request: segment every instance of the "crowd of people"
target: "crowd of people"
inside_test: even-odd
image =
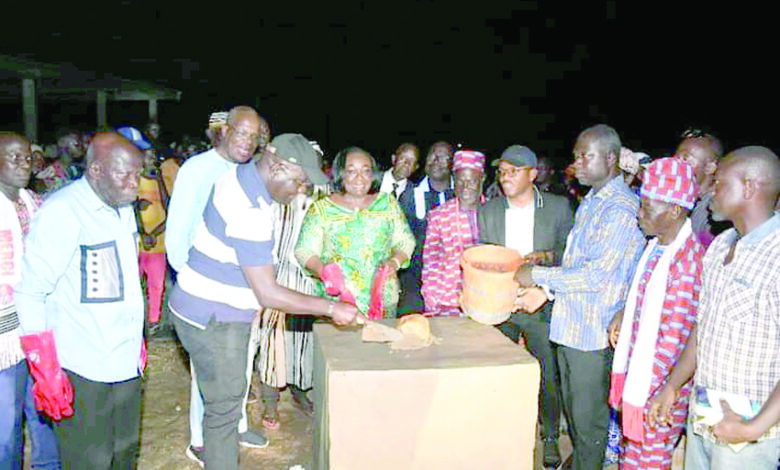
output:
[[[170,323],[190,359],[191,382],[189,458],[210,469],[238,469],[240,447],[263,448],[270,444],[261,430],[250,427],[246,412],[254,372],[259,374],[264,428],[281,427],[277,406],[281,390],[289,389],[298,408],[312,414],[312,323],[317,317],[342,325],[421,312],[429,316],[463,316],[459,298],[464,284],[459,261],[465,249],[485,242],[520,252],[524,262],[517,272],[516,311],[497,329],[537,358],[540,364],[539,427],[545,468],[600,469],[609,459],[610,424],[621,432],[613,438],[621,469],[670,469],[674,450],[685,433],[687,469],[731,468],[776,469],[780,458],[780,214],[780,159],[766,147],[746,147],[726,152],[717,137],[700,131],[685,132],[673,155],[657,158],[624,148],[616,130],[601,123],[581,131],[573,147],[573,161],[558,177],[551,162],[525,145],[513,145],[491,159],[483,152],[436,141],[424,156],[413,142],[400,144],[383,172],[370,152],[354,146],[340,151],[328,166],[318,144],[297,133],[272,136],[267,121],[249,106],[211,114],[206,132],[210,146],[161,144],[158,125],[86,134],[63,130],[55,146],[45,149],[12,132],[0,132],[0,238],[3,244],[0,320],[0,468],[22,468],[24,422],[30,431],[32,468],[136,468],[139,451],[141,383],[146,364],[146,339]],[[563,463],[558,446],[562,415],[574,449]],[[487,164],[495,168],[495,181],[487,185]],[[174,282],[164,306],[166,278]]]

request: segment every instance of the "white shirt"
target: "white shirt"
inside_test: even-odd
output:
[[[380,192],[389,193],[393,191],[393,184],[396,183],[395,195],[397,199],[406,187],[408,180],[406,178],[399,181],[395,179],[392,173],[392,168],[384,172],[382,182],[380,188]]]
[[[534,215],[535,207],[533,198],[526,205],[519,207],[513,205],[508,199],[507,202],[509,206],[505,213],[505,240],[506,246],[517,251],[522,255],[526,255],[533,252]]]

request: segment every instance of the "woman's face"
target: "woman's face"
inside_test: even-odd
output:
[[[373,178],[373,169],[371,160],[365,155],[359,152],[352,152],[347,155],[343,175],[343,183],[346,193],[353,196],[363,196],[369,193]]]

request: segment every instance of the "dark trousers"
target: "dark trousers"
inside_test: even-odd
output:
[[[507,336],[514,341],[518,341],[520,336],[524,338],[526,346],[530,353],[539,361],[542,372],[539,397],[539,420],[543,439],[556,439],[558,435],[561,407],[560,387],[556,351],[557,346],[549,340],[549,323],[540,316],[543,312],[532,315],[521,313],[513,314],[510,320],[500,325],[499,329]]]
[[[608,434],[609,412],[607,401],[609,386],[609,373],[612,361],[612,350],[608,348],[594,351],[582,351],[558,344],[557,349],[564,409],[571,433],[573,448],[573,470],[601,470],[604,460]]]
[[[183,346],[188,352],[196,373],[197,382],[203,398],[205,411],[203,421],[205,453],[204,457],[206,468],[216,470],[237,470],[239,465],[239,445],[238,426],[247,385],[246,377],[247,357],[251,324],[239,322],[219,322],[211,321],[204,330],[194,327],[172,314],[172,320],[178,336]]]
[[[93,382],[66,370],[74,390],[74,415],[57,423],[55,427],[63,469],[81,470],[136,469],[140,447],[141,383],[140,378],[114,383]]]

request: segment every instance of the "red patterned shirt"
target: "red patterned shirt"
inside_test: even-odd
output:
[[[459,299],[462,288],[462,278],[460,259],[464,249],[476,243],[479,237],[476,221],[476,211],[465,211],[460,209],[458,198],[454,198],[430,211],[427,217],[427,227],[423,251],[422,292],[426,315],[461,315],[459,307]]]

